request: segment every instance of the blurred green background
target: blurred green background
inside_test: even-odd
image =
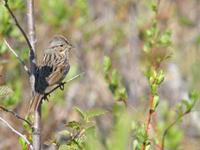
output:
[[[144,32],[150,27],[154,13],[152,12],[151,7],[155,1],[151,0],[50,0],[35,0],[35,16],[37,43],[36,44],[38,64],[42,58],[43,50],[51,38],[56,34],[61,34],[68,38],[74,47],[70,57],[71,69],[65,80],[67,80],[80,73],[85,71],[84,75],[72,81],[65,86],[64,92],[59,90],[52,94],[49,102],[44,102],[43,106],[42,131],[42,138],[44,142],[49,144],[54,142],[57,134],[61,131],[66,129],[67,122],[73,121],[85,123],[91,122],[82,118],[74,107],[77,107],[84,111],[92,109],[100,109],[108,112],[103,115],[93,118],[92,121],[95,131],[90,131],[86,139],[80,139],[86,149],[97,150],[109,149],[110,150],[133,150],[135,145],[140,142],[142,129],[148,112],[148,97],[149,89],[147,80],[144,74],[147,65],[145,54],[142,49],[144,42]],[[200,0],[173,0],[161,1],[158,16],[158,22],[160,30],[170,29],[172,36],[172,46],[170,46],[170,52],[172,57],[165,62],[162,67],[165,71],[166,77],[164,82],[159,89],[159,94],[161,99],[156,114],[156,119],[153,121],[151,149],[159,149],[160,138],[167,125],[175,119],[177,107],[181,100],[188,98],[188,93],[193,89],[199,90],[200,86],[200,71],[199,67],[200,63]],[[31,95],[30,87],[28,77],[16,58],[11,54],[3,41],[5,37],[19,55],[28,63],[28,49],[23,37],[14,24],[12,19],[1,2],[0,5],[0,85],[2,90],[0,90],[0,104],[19,113],[22,117],[26,115]],[[197,102],[193,112],[183,118],[182,124],[179,123],[171,129],[166,138],[166,148],[170,150],[198,150],[200,146],[200,124],[199,126],[200,116],[199,111],[200,107]],[[0,122],[0,150],[20,149],[20,145],[16,136],[4,126]],[[25,30],[27,29],[26,22],[26,3],[21,0],[9,0],[10,6]],[[0,110],[0,116],[4,118],[23,133],[27,132],[23,127],[21,122],[12,116]],[[115,71],[105,73],[105,63],[109,63],[104,56],[108,56],[112,62],[112,69]],[[109,81],[113,83],[118,92],[113,94],[112,87],[108,86]],[[66,149],[70,147],[65,144],[59,149]],[[126,100],[127,107],[124,106],[123,100]],[[98,145],[93,148],[92,145]]]

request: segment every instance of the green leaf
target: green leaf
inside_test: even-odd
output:
[[[191,92],[190,91],[189,98],[195,101],[199,99],[200,99],[200,93],[194,90]]]
[[[28,123],[24,121],[23,122],[23,128],[26,129],[24,130],[30,134],[32,134],[32,129]],[[30,115],[28,115],[25,117],[26,121],[27,119],[30,123],[31,121]]]
[[[141,149],[142,143],[147,143],[148,139],[148,137],[145,130],[145,125],[143,124],[138,124],[135,130],[135,135],[138,142],[138,149],[135,150],[137,150]]]
[[[191,102],[187,100],[182,100],[181,104],[182,102],[183,106],[185,106],[185,110],[186,108],[185,112],[190,112],[192,108],[192,106],[193,106]]]
[[[138,150],[139,148],[139,144],[138,140],[134,140],[133,143],[133,150]]]
[[[97,109],[91,109],[87,111],[86,112],[86,116],[89,121],[91,119],[98,116],[103,115],[106,113],[107,113],[107,111],[99,108],[95,108]]]
[[[61,145],[58,150],[69,150],[69,146],[65,145]]]
[[[152,30],[148,29],[147,31],[146,29],[146,33],[147,37],[152,37],[154,33],[153,34]]]
[[[151,91],[153,95],[156,95],[157,93],[158,85],[156,84],[152,84],[151,87]]]
[[[72,122],[68,122],[66,126],[71,128],[74,129],[79,130],[81,128],[81,124],[79,122],[75,121],[70,121]]]
[[[151,6],[151,9],[155,12],[157,12],[157,4],[153,3]]]
[[[112,76],[111,83],[112,84],[117,87],[119,86],[119,82],[120,78],[118,73],[117,70],[114,69],[112,72]]]
[[[104,71],[104,72],[108,72],[111,68],[112,65],[110,57],[106,56],[105,56],[103,61]]]
[[[122,88],[118,88],[115,93],[115,99],[117,100],[124,101],[128,99],[126,98],[128,98],[126,89],[123,87]]]
[[[171,32],[169,31],[165,31],[160,37],[160,41],[159,39],[160,44],[164,46],[168,46],[171,45],[172,41],[171,43]]]
[[[149,143],[145,148],[145,150],[151,150],[151,147]]]
[[[80,113],[78,114],[83,118],[81,119],[85,119],[86,115],[80,108],[76,107],[73,108],[77,111],[76,112]]]
[[[154,95],[153,104],[153,110],[155,111],[159,103],[159,96],[158,95]]]
[[[0,54],[2,54],[6,52],[7,48],[8,47],[4,44],[6,43],[2,43],[0,46]]]
[[[165,75],[163,70],[160,70],[157,77],[157,84],[159,85],[164,81]]]
[[[144,44],[143,49],[144,52],[149,53],[151,50],[151,44],[148,42]]]
[[[28,147],[24,139],[20,137],[19,138],[19,143],[21,147],[21,150],[27,150],[28,148]]]

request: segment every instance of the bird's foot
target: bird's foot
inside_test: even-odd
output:
[[[62,90],[64,90],[64,86],[66,82],[62,82],[59,84],[59,88]]]
[[[44,94],[43,99],[47,101],[49,101],[49,98],[48,98],[50,95],[50,93],[46,93],[48,94]]]

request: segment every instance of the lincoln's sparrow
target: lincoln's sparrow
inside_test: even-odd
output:
[[[72,46],[71,45],[68,41],[67,39],[62,36],[55,36],[50,42],[48,48],[44,50],[44,54],[42,63],[38,66],[35,75],[35,91],[36,91],[31,101],[30,105],[29,112],[32,112],[36,110],[41,102],[43,96],[54,87],[61,83],[61,82],[64,78],[68,72],[70,68],[69,61],[69,52]]]

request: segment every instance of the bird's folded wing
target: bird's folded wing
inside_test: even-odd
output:
[[[55,68],[54,69],[52,73],[51,75],[50,73],[50,76],[46,78],[47,83],[48,81],[49,86],[51,86],[59,83],[63,80],[65,76],[68,72],[69,71],[69,67],[67,67],[64,65],[60,65]]]

